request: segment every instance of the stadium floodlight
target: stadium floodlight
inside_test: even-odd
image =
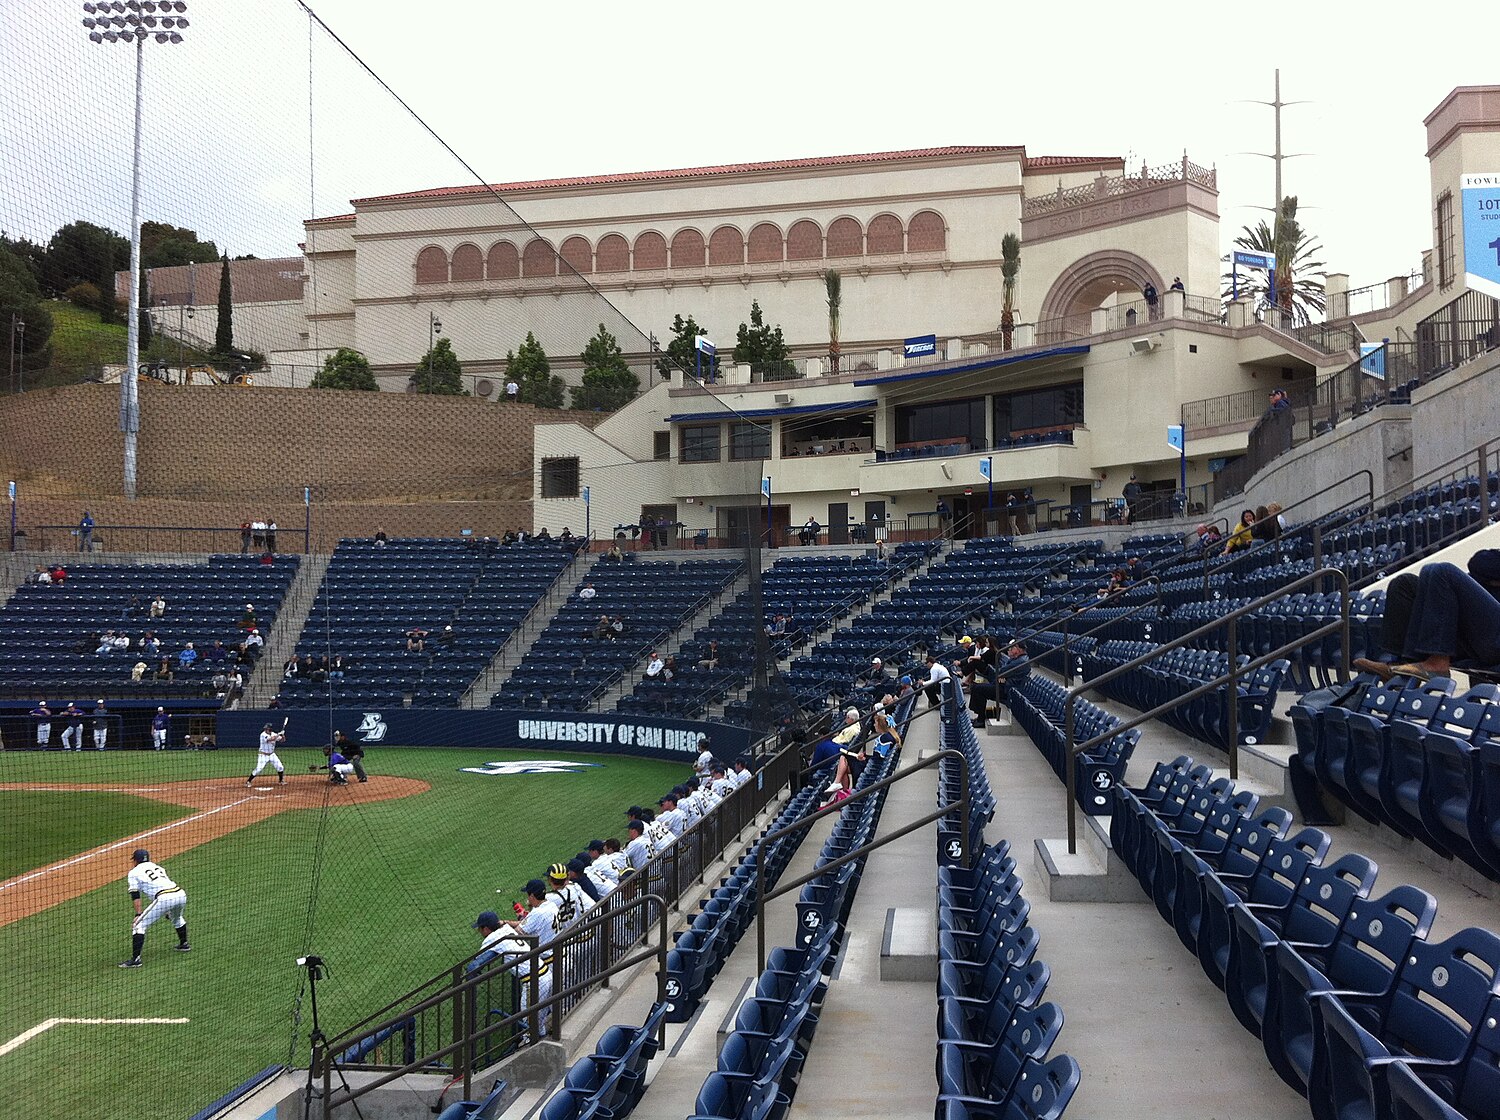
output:
[[[82,7],[87,16],[83,22],[92,43],[134,42],[136,55],[130,234],[130,284],[125,367],[121,375],[120,428],[124,436],[123,490],[127,500],[136,498],[137,466],[137,444],[140,421],[137,376],[139,366],[141,263],[140,213],[142,120],[143,112],[144,46],[149,36],[160,44],[180,44],[184,37],[175,29],[185,29],[188,21],[180,16],[160,21],[163,29],[153,32],[159,22],[151,12],[164,11],[186,12],[187,4],[181,0],[111,0],[107,3],[85,2]]]

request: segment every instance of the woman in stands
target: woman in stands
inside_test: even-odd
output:
[[[875,737],[873,745],[874,754],[882,758],[887,757],[893,750],[901,745],[901,738],[888,715],[883,711],[877,713],[874,718],[874,729]]]
[[[1260,506],[1255,509],[1255,520],[1252,530],[1252,538],[1256,541],[1273,541],[1280,538],[1281,530],[1278,518],[1267,506]]]
[[[1223,555],[1228,555],[1249,548],[1253,539],[1253,528],[1257,519],[1255,509],[1244,509],[1239,522],[1225,544]]]

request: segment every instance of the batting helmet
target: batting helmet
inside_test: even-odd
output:
[[[549,867],[548,874],[550,879],[561,881],[566,880],[567,876],[567,868],[565,864],[561,863],[555,863]]]
[[[149,861],[150,857],[150,853],[145,849],[136,849],[132,854],[132,860],[137,864]]]

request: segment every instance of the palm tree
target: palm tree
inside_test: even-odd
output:
[[[1000,327],[1002,338],[1002,349],[1009,352],[1012,348],[1012,341],[1014,326],[1014,300],[1018,273],[1020,266],[1021,241],[1015,233],[1006,233],[1002,239],[1003,306]]]
[[[1280,326],[1302,326],[1312,321],[1314,314],[1322,315],[1326,307],[1323,278],[1324,262],[1313,258],[1322,252],[1322,246],[1304,230],[1297,219],[1298,200],[1295,195],[1281,199],[1273,229],[1264,219],[1252,227],[1247,225],[1233,243],[1235,248],[1253,251],[1275,253],[1277,264],[1265,298],[1276,308]],[[1233,272],[1223,275],[1223,297],[1231,298],[1234,288]],[[1242,291],[1247,286],[1242,275],[1239,286]]]
[[[839,371],[840,352],[839,331],[841,300],[841,275],[838,271],[830,269],[825,272],[824,277],[829,323],[829,375],[837,375]]]

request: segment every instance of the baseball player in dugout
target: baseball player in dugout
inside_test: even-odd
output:
[[[169,916],[177,932],[178,943],[174,948],[181,953],[190,951],[185,913],[186,892],[174,882],[162,866],[152,861],[146,849],[136,849],[132,854],[132,865],[127,882],[135,913],[132,929],[132,957],[120,963],[120,968],[137,968],[142,966],[141,956],[147,930],[159,919]]]

